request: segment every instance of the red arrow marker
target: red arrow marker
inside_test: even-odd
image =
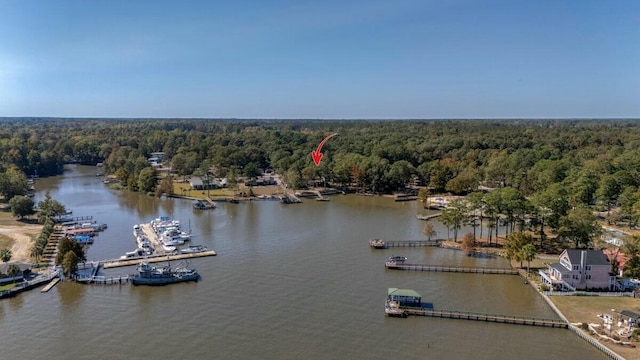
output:
[[[320,143],[315,151],[312,151],[311,155],[314,162],[316,166],[319,166],[323,155],[321,152],[322,146],[332,137],[337,135],[339,134],[335,133],[328,136]]]

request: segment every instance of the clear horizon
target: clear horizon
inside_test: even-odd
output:
[[[341,120],[552,119],[640,119],[640,50],[635,43],[640,36],[640,2],[629,0],[613,1],[474,1],[462,0],[440,1],[282,1],[230,3],[221,1],[191,1],[185,4],[171,1],[0,1],[0,117],[267,119]]]

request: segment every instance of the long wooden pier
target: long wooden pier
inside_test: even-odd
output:
[[[495,274],[518,275],[518,271],[516,269],[508,268],[482,267],[451,266],[443,265],[416,264],[394,263],[386,262],[385,264],[386,268],[391,269],[415,271],[438,272],[447,272],[470,273]]]
[[[536,326],[558,328],[568,328],[568,323],[559,319],[555,319],[528,317],[514,315],[496,314],[448,310],[420,309],[405,308],[406,314],[408,315],[434,317],[454,319],[472,320],[489,322]]]
[[[159,262],[163,262],[177,260],[181,260],[202,257],[211,256],[215,256],[217,255],[216,251],[211,250],[199,252],[183,254],[163,255],[141,257],[126,259],[119,259],[107,260],[102,262],[104,269],[113,268],[127,266],[131,266],[136,265],[142,262],[152,263]]]
[[[371,239],[369,242],[370,246],[376,249],[384,249],[394,247],[415,247],[436,246],[440,246],[442,239],[424,240],[398,240],[400,241],[393,240]]]

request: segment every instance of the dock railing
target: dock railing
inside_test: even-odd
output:
[[[568,324],[565,320],[559,319],[544,318],[515,315],[475,312],[468,311],[450,310],[421,309],[408,307],[402,309],[405,309],[408,315],[434,317],[482,321],[523,325],[537,326],[559,328],[567,328]]]
[[[492,274],[518,275],[519,274],[517,269],[509,268],[478,267],[453,266],[443,265],[417,264],[395,263],[387,262],[384,264],[388,269],[392,269],[414,271],[437,272],[448,272],[469,273]]]

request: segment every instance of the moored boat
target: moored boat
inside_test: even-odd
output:
[[[193,208],[199,210],[204,210],[217,208],[214,202],[212,202],[208,203],[202,200],[195,200],[193,204]]]
[[[406,262],[407,258],[403,256],[390,256],[385,262],[385,266],[388,268],[396,268],[400,265],[402,265]]]
[[[390,300],[387,300],[385,304],[385,313],[387,316],[394,317],[407,317],[407,314],[408,315],[406,310],[400,308],[398,302]]]
[[[376,249],[385,249],[387,246],[385,242],[381,239],[370,239],[369,244],[370,242],[370,246]]]
[[[137,266],[138,273],[131,276],[132,285],[163,285],[181,282],[194,281],[198,281],[199,275],[195,269],[191,269],[187,267],[180,267],[172,269],[170,265],[160,267],[152,266],[149,263],[143,262]]]
[[[186,254],[191,253],[196,253],[205,251],[208,249],[203,245],[191,245],[186,248],[180,250],[180,253]]]

